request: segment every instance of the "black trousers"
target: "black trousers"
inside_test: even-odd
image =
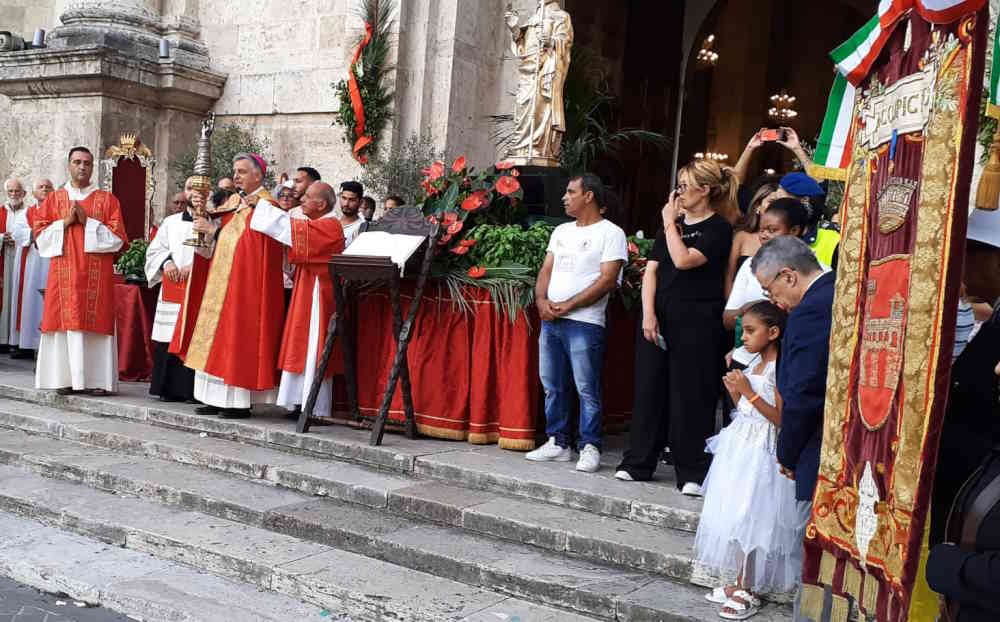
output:
[[[721,302],[677,301],[657,313],[660,329],[668,345],[666,352],[644,339],[640,330],[637,337],[634,397],[629,446],[618,469],[627,471],[636,481],[651,480],[663,448],[670,445],[678,489],[688,482],[701,484],[709,468],[711,457],[705,450],[705,441],[715,433],[715,415],[724,363],[722,356],[723,331]]]
[[[194,369],[186,368],[178,357],[168,352],[169,344],[154,341],[154,362],[150,387],[150,394],[177,401],[193,400]]]

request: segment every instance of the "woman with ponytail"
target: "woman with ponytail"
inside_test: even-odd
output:
[[[709,160],[698,160],[679,171],[679,184],[662,210],[663,228],[650,252],[642,287],[643,328],[637,344],[634,404],[629,446],[615,476],[624,481],[651,480],[661,451],[669,444],[676,474],[676,483],[685,495],[700,496],[700,487],[710,465],[710,455],[704,452],[705,442],[715,431],[715,414],[719,393],[718,379],[723,372],[724,334],[721,322],[725,277],[732,240],[732,228],[740,216],[737,201],[739,182],[734,170]]]

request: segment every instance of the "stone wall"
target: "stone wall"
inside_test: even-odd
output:
[[[332,84],[346,76],[349,60],[364,30],[355,0],[246,0],[238,4],[227,0],[112,0],[102,3],[86,0],[86,4],[150,18],[159,10],[159,34],[176,41],[175,28],[183,26],[207,47],[211,70],[229,75],[221,97],[214,106],[220,124],[237,122],[270,141],[273,167],[278,173],[308,164],[333,181],[356,178],[360,172],[333,114],[338,106]],[[490,140],[491,115],[511,112],[515,78],[503,16],[506,3],[495,0],[407,0],[400,2],[394,82],[396,119],[381,140],[383,150],[416,134],[430,135],[441,149],[452,155],[465,154],[475,166],[489,165],[497,156]],[[179,152],[178,144],[196,139],[197,124],[192,115],[173,110],[152,111],[138,104],[86,98],[58,104],[43,99],[12,102],[0,95],[0,146],[0,178],[12,173],[30,176],[37,172],[52,175],[57,183],[65,178],[60,154],[69,143],[117,142],[114,134],[125,129],[138,132],[159,160],[160,180],[166,182],[167,158]],[[0,0],[0,29],[9,29],[30,37],[36,27],[51,31],[60,25],[59,17],[77,6],[80,0]],[[155,205],[160,211],[173,188],[160,183]],[[514,0],[524,19],[534,10],[536,0]],[[92,145],[102,152],[109,144]]]

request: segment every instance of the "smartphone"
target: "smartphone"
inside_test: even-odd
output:
[[[786,129],[782,128],[780,129],[765,129],[760,132],[760,139],[765,142],[781,141],[785,141],[787,137]]]
[[[656,340],[656,345],[661,348],[665,353],[668,349],[666,342],[662,334],[657,333]]]

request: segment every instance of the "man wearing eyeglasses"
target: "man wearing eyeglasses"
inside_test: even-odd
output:
[[[796,481],[797,514],[800,520],[798,527],[803,541],[819,468],[835,279],[833,272],[825,272],[811,248],[804,241],[792,236],[780,236],[765,243],[751,261],[751,269],[770,300],[790,311],[782,340],[780,364],[777,375],[777,388],[782,403],[781,420],[776,452],[781,473]]]

